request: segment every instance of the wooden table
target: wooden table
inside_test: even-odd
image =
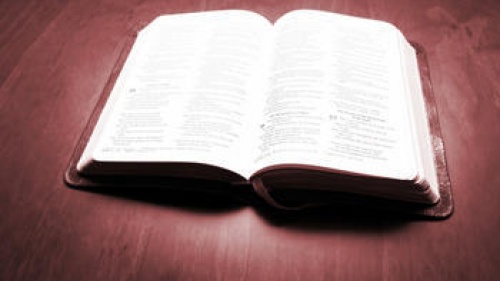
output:
[[[99,1],[37,0],[15,1],[3,0],[0,4],[0,224],[0,280],[499,280],[500,270],[500,1],[415,1],[405,0],[367,1],[264,1],[189,1],[103,0]],[[288,10],[303,8],[320,9],[389,21],[398,26],[410,40],[418,42],[426,49],[445,146],[455,202],[455,213],[450,219],[443,221],[396,220],[381,216],[350,215],[348,211],[313,216],[291,215],[277,218],[252,206],[193,194],[143,194],[132,196],[81,191],[68,188],[62,181],[64,171],[79,137],[129,35],[141,25],[161,14],[229,8],[252,9],[273,20]]]

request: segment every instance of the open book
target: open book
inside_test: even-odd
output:
[[[432,206],[440,201],[440,187],[432,140],[415,51],[396,27],[384,22],[319,11],[298,10],[287,13],[273,23],[252,11],[228,10],[160,16],[139,32],[89,139],[75,166],[80,177],[160,176],[191,178],[249,184],[270,204],[280,207],[291,207],[276,197],[311,192],[339,194],[353,194]]]

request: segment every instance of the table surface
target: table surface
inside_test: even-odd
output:
[[[13,1],[0,1],[0,207],[0,280],[207,280],[421,280],[497,280],[500,276],[500,122],[500,1],[414,1],[408,0],[364,1],[281,1],[207,0],[203,1],[117,0],[85,1],[77,0]],[[168,193],[134,195],[83,191],[67,188],[62,179],[68,161],[128,36],[139,26],[162,14],[230,8],[254,10],[273,20],[289,10],[303,8],[320,9],[389,21],[398,26],[409,39],[422,45],[426,49],[455,200],[455,214],[445,221],[420,221],[390,218],[382,215],[353,215],[347,210],[314,214],[276,215],[252,206],[217,197]]]

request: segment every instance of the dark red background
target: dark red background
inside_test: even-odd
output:
[[[0,280],[157,280],[161,279],[232,280],[497,280],[500,276],[500,66],[500,1],[431,1],[393,0],[281,1],[277,0],[189,1],[103,0],[99,1],[39,0],[14,1],[3,0],[0,6]],[[273,20],[291,9],[314,8],[389,21],[399,27],[409,39],[422,45],[426,50],[443,135],[455,202],[455,213],[450,219],[443,221],[394,220],[383,216],[353,216],[346,211],[309,215],[278,217],[248,205],[201,196],[169,193],[128,195],[85,192],[67,188],[62,181],[64,171],[79,137],[129,35],[156,16],[163,14],[229,8],[242,8],[256,11]]]

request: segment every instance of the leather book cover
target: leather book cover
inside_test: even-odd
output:
[[[76,146],[64,176],[64,181],[71,187],[98,190],[102,188],[156,188],[197,190],[230,193],[235,192],[238,197],[242,190],[245,195],[252,188],[248,185],[238,185],[239,188],[229,187],[227,183],[216,183],[197,180],[190,180],[159,176],[150,176],[146,177],[136,176],[85,176],[78,173],[76,166],[83,152],[123,65],[135,40],[136,36],[131,36],[126,42],[107,83],[102,92],[88,123],[81,136]],[[332,194],[326,197],[337,197],[330,203],[348,208],[378,210],[424,218],[441,219],[449,217],[453,211],[453,204],[450,180],[445,157],[445,150],[441,133],[436,105],[430,77],[430,72],[425,52],[421,46],[412,43],[417,52],[417,56],[428,117],[438,175],[438,180],[440,188],[440,201],[436,204],[431,206],[411,203],[344,194]],[[278,204],[286,206],[287,202],[280,202],[280,195],[272,193]],[[318,194],[320,198],[325,198],[322,194]]]

